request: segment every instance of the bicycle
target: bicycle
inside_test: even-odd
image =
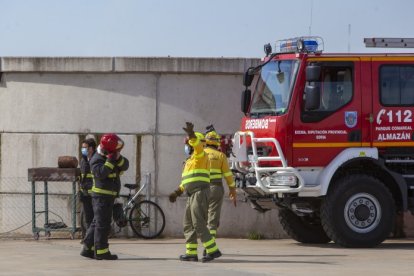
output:
[[[139,184],[124,184],[124,187],[129,189],[129,195],[120,195],[121,198],[127,198],[126,203],[115,203],[113,211],[113,220],[119,228],[118,234],[121,230],[121,229],[129,224],[134,233],[138,236],[145,239],[152,239],[158,237],[163,232],[165,225],[165,216],[160,206],[156,203],[150,200],[142,200],[142,195],[139,199],[140,193],[146,188],[147,184],[146,182],[135,194],[132,194],[132,190],[138,188]],[[81,210],[81,224],[82,234],[87,227],[86,226],[85,216]]]

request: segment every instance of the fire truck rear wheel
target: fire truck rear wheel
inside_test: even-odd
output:
[[[378,179],[368,175],[358,174],[346,176],[339,180],[331,191],[330,190],[321,207],[321,218],[323,227],[327,235],[336,243],[345,247],[373,247],[379,244],[385,240],[391,232],[395,215],[395,206],[393,197],[387,187]]]
[[[302,217],[298,216],[290,210],[286,208],[279,208],[279,220],[283,228],[288,235],[293,239],[299,242],[304,243],[312,243],[316,244],[327,243],[331,241],[331,240],[325,233],[319,221],[312,220],[308,217]]]

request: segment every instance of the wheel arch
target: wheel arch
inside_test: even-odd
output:
[[[328,193],[336,186],[338,182],[336,180],[350,174],[362,174],[369,175],[378,179],[388,188],[392,195],[394,199],[396,206],[397,210],[407,210],[407,196],[406,183],[404,179],[400,174],[390,171],[385,165],[383,159],[363,158],[356,158],[347,161],[341,166],[336,170],[331,179],[327,192]]]
[[[385,165],[384,160],[378,157],[378,148],[348,148],[343,151],[337,156],[326,166],[318,177],[318,181],[321,186],[320,195],[326,195],[335,184],[337,179],[344,176],[345,174],[358,173],[368,174],[377,178],[383,182],[390,191],[396,203],[397,210],[407,210],[407,195],[406,182],[400,174],[390,171]]]
[[[331,185],[333,178],[344,165],[350,162],[354,162],[361,159],[369,159],[378,160],[378,150],[375,148],[347,148],[335,157],[327,166],[323,168],[322,172],[318,175],[318,182],[321,186],[320,191],[320,195],[327,195],[328,189]]]

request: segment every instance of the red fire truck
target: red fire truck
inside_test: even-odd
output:
[[[332,241],[346,247],[373,247],[384,241],[391,234],[397,212],[409,210],[414,212],[414,123],[414,54],[323,54],[323,40],[319,37],[300,37],[276,42],[276,49],[273,53],[270,44],[265,45],[266,56],[261,65],[247,69],[243,81],[246,88],[242,93],[241,108],[245,115],[242,121],[241,130],[234,134],[232,166],[235,171],[237,184],[245,193],[254,208],[262,212],[277,207],[281,224],[292,238],[303,243],[326,243]],[[414,43],[411,39],[365,39],[366,47],[410,47]]]

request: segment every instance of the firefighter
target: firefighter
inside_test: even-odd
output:
[[[208,262],[222,255],[218,248],[213,237],[211,236],[207,227],[209,187],[210,183],[209,170],[209,161],[207,155],[204,151],[204,135],[198,132],[194,132],[192,123],[187,122],[184,129],[187,134],[189,139],[185,146],[186,152],[192,154],[186,161],[183,168],[181,184],[177,190],[170,194],[169,198],[170,202],[175,202],[177,197],[185,191],[188,195],[184,218],[184,234],[186,242],[186,253],[178,258],[182,261],[198,261],[197,246],[197,237],[199,237],[206,251],[206,256],[202,257],[202,262]]]
[[[216,239],[217,229],[219,225],[221,211],[224,195],[224,190],[222,178],[225,179],[229,189],[229,196],[235,207],[236,205],[236,189],[233,175],[230,169],[226,155],[222,152],[219,149],[221,138],[217,133],[212,125],[207,127],[207,132],[205,136],[206,144],[205,152],[207,153],[210,163],[210,192],[208,214],[208,227],[211,235]]]
[[[89,227],[93,219],[93,213],[92,200],[91,196],[93,183],[93,176],[90,168],[89,161],[95,152],[96,150],[96,141],[92,138],[88,138],[82,142],[82,146],[81,151],[82,157],[80,161],[80,169],[81,173],[80,186],[80,200],[82,204],[82,209],[85,216],[86,229],[82,229],[82,234],[84,238],[84,236],[86,231]]]
[[[129,165],[129,161],[120,154],[123,147],[124,143],[116,134],[109,133],[102,136],[101,140],[96,152],[92,157],[90,161],[90,165],[94,180],[92,190],[92,201],[94,214],[94,218],[88,230],[84,239],[84,247],[80,254],[85,257],[92,258],[99,260],[105,259],[108,260],[116,260],[118,257],[109,251],[108,237],[110,230],[114,200],[119,195],[120,187],[120,174],[128,169]]]

